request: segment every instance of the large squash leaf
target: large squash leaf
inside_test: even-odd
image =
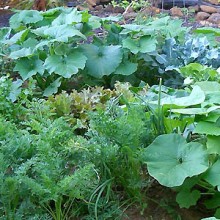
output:
[[[143,36],[143,37],[135,39],[129,38],[129,37],[123,40],[123,47],[129,49],[132,53],[137,54],[139,52],[143,53],[147,53],[152,52],[156,50],[156,43],[157,43],[156,39],[150,36]]]
[[[160,101],[161,105],[168,105],[172,108],[176,106],[182,107],[186,107],[195,105],[203,103],[205,100],[205,94],[199,86],[194,86],[194,87],[190,95],[188,96],[178,98],[174,96],[168,96],[164,98],[160,99],[162,100]],[[152,101],[151,104],[156,104],[159,102],[157,101]]]
[[[210,183],[211,185],[216,186],[218,187],[218,191],[220,191],[220,159],[219,159],[211,166],[203,177],[206,181]]]
[[[44,72],[43,61],[35,57],[28,58],[24,57],[26,58],[22,58],[17,61],[15,66],[14,71],[18,71],[23,80],[25,80],[38,73],[42,75],[43,75]]]
[[[187,177],[191,177],[202,173],[208,169],[208,156],[207,152],[200,143],[187,143],[184,138],[180,135],[176,134],[166,134],[157,137],[153,143],[144,150],[143,159],[147,166],[149,174],[157,180],[160,184],[165,186],[170,187],[180,186]]]
[[[85,45],[83,46],[82,47],[83,51],[87,58],[86,66],[88,70],[88,74],[92,75],[93,77],[100,78],[104,76],[105,75],[109,75],[114,72],[119,65],[122,61],[123,54],[120,46],[102,46],[98,47],[94,45]]]
[[[48,56],[46,60],[44,65],[50,74],[55,73],[65,78],[69,78],[73,75],[77,73],[78,73],[79,69],[83,69],[85,66],[86,61],[86,57],[81,53],[77,51],[72,51],[72,53],[68,55],[65,56],[55,55]]]

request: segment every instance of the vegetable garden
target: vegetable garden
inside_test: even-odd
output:
[[[138,19],[127,25],[119,16],[101,18],[76,9],[59,7],[43,12],[32,10],[23,10],[16,13],[10,18],[10,27],[0,28],[0,63],[1,67],[0,88],[0,219],[8,220],[31,219],[52,219],[56,220],[75,219],[95,220],[114,219],[130,219],[126,214],[126,209],[135,204],[146,219],[153,219],[149,216],[144,216],[144,212],[149,202],[155,199],[148,196],[149,190],[159,185],[171,189],[180,208],[202,207],[204,219],[220,219],[220,52],[218,38],[220,31],[214,28],[199,28],[194,30],[182,26],[182,20],[161,16],[156,19]],[[176,219],[183,219],[179,215]]]

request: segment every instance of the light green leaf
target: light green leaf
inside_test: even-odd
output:
[[[173,129],[179,128],[182,133],[187,125],[188,126],[194,122],[194,118],[192,117],[182,118],[181,120],[169,118],[167,118],[165,116],[164,120],[164,124],[166,128],[166,131],[169,133],[171,133],[175,130]]]
[[[21,58],[21,59],[17,61],[15,66],[14,71],[18,71],[23,80],[25,80],[38,73],[42,75],[43,75],[44,72],[43,61],[42,61],[35,57],[30,57],[32,58]]]
[[[35,10],[22,10],[19,14],[19,19],[18,17],[19,22],[23,22],[25,24],[37,23],[38,22],[44,19],[43,18],[43,17],[39,11]]]
[[[82,21],[82,14],[76,10],[78,9],[76,8],[74,8],[70,11],[68,10],[61,13],[57,18],[53,20],[52,24],[53,26],[64,25],[69,24],[78,23]]]
[[[220,106],[213,106],[209,108],[193,108],[177,109],[171,109],[170,111],[175,113],[186,114],[190,114],[190,115],[194,114],[197,115],[195,114],[200,115],[206,115],[213,111],[214,111],[220,108]]]
[[[61,43],[55,47],[54,50],[55,54],[58,55],[65,55],[69,53],[71,49],[68,44]]]
[[[200,121],[196,126],[195,131],[194,129],[194,133],[202,134],[211,135],[219,136],[220,134],[220,127],[215,124],[215,123],[203,121]]]
[[[86,66],[88,70],[88,74],[92,75],[93,77],[100,78],[104,76],[105,75],[109,75],[114,72],[121,62],[122,60],[123,54],[120,46],[102,46],[98,47],[94,45],[85,45],[83,46],[82,47],[83,51],[87,58]]]
[[[23,10],[18,13],[14,14],[10,19],[10,27],[13,27],[11,28],[16,29],[23,25],[31,24],[32,23],[36,23],[44,19],[43,18],[43,17],[40,12],[39,12],[35,10]]]
[[[220,191],[220,159],[218,159],[207,171],[204,175],[203,177],[204,179],[205,180],[213,186],[215,187],[216,186],[218,187],[218,191]]]
[[[207,170],[208,166],[208,156],[206,151],[200,143],[187,143],[184,138],[180,135],[176,134],[165,134],[157,137],[152,144],[145,149],[143,153],[143,160],[147,165],[148,170],[149,174],[153,177],[162,185],[169,187],[173,187],[182,185],[182,184],[187,177],[191,177],[202,173]]]
[[[77,51],[72,51],[72,53],[66,56],[54,55],[48,56],[46,60],[44,65],[50,74],[55,73],[65,78],[69,78],[73,75],[77,73],[78,73],[79,69],[83,69],[85,66],[86,61],[86,57],[81,53]]]
[[[21,87],[23,83],[23,81],[19,79],[15,81],[13,81],[9,96],[9,99],[13,102],[14,102],[18,99],[17,98],[21,92]]]
[[[19,43],[24,42],[29,32],[29,30],[27,29],[22,31],[21,31],[12,36],[9,40],[4,40],[3,43],[11,45],[17,43]]]
[[[115,74],[122,75],[130,75],[134,73],[137,69],[138,64],[136,63],[132,63],[128,61],[124,61],[126,62],[121,63],[118,67],[115,72]]]
[[[50,27],[45,30],[44,31],[44,35],[49,37],[52,38],[53,41],[62,42],[68,42],[69,38],[76,36],[78,36],[86,40],[86,37],[79,31],[74,28],[74,27],[66,25],[59,25],[61,26],[51,27]]]
[[[218,28],[208,27],[201,27],[203,28],[198,28],[195,30],[194,31],[195,33],[200,34],[214,34],[216,36],[220,36],[220,30]]]
[[[204,81],[200,82],[196,82],[195,85],[199,86],[206,94],[208,93],[215,92],[219,92],[220,90],[220,84],[218,82],[208,81]]]
[[[197,204],[197,202],[201,196],[200,191],[196,190],[191,191],[185,190],[180,191],[177,195],[176,200],[180,207],[181,208],[187,208],[187,209],[192,206]]]
[[[47,97],[49,96],[57,93],[59,86],[60,88],[61,82],[61,77],[60,77],[57,79],[46,88],[43,94],[43,95]]]
[[[199,86],[194,86],[192,91],[190,95],[185,97],[178,98],[174,96],[172,96],[166,97],[161,99],[161,105],[169,105],[180,106],[185,107],[199,104],[203,103],[205,99],[205,95],[204,93]],[[157,101],[153,101],[149,103],[156,104],[159,102]]]
[[[39,41],[34,38],[28,38],[27,40],[23,42],[22,47],[34,49],[35,47],[39,42]]]
[[[1,28],[0,31],[0,41],[5,40],[8,38],[9,38],[9,37],[11,33],[11,28],[5,27],[3,28]]]
[[[92,16],[89,18],[88,25],[92,27],[92,29],[96,29],[101,27],[101,18],[94,16]]]
[[[187,114],[191,115],[198,114],[198,115],[207,114],[207,109],[199,108],[187,108],[183,109],[172,109],[169,111],[176,113],[183,114]]]
[[[208,135],[207,138],[207,150],[209,154],[219,154],[220,156],[220,147],[219,142],[220,144],[220,136],[216,136]]]
[[[123,47],[129,49],[132,53],[137,54],[139,52],[143,53],[147,53],[152,52],[156,50],[156,43],[157,43],[156,39],[151,37],[152,36],[143,36],[143,37],[135,39],[128,37],[127,38],[123,40]]]
[[[37,49],[42,50],[43,50],[45,46],[49,47],[51,42],[47,40],[44,40],[42,41],[36,45],[34,51],[39,50]]]
[[[9,58],[13,59],[17,59],[23,57],[28,57],[32,55],[33,53],[31,49],[29,48],[22,48],[22,49],[15,51],[11,52],[9,56]]]
[[[139,51],[140,50],[138,41],[140,40],[138,39],[135,40],[129,37],[127,37],[127,38],[123,40],[123,47],[129,49],[132,53],[137,54]]]

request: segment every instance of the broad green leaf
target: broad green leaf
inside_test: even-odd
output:
[[[219,154],[220,156],[220,136],[216,136],[208,135],[207,138],[207,150],[209,154]]]
[[[55,17],[53,16],[59,13],[63,11],[61,10],[64,8],[58,7],[54,8],[52,8],[48,10],[39,12],[45,17]]]
[[[200,121],[196,126],[195,131],[194,129],[194,133],[204,134],[209,135],[219,136],[220,134],[220,127],[215,124],[215,123],[203,121]]]
[[[164,121],[164,125],[166,128],[167,133],[172,133],[176,128],[180,128],[180,131],[183,132],[186,126],[187,126],[193,123],[194,122],[194,118],[192,117],[182,118],[181,120],[169,118],[166,118],[165,116]]]
[[[14,71],[18,71],[23,80],[25,80],[38,73],[42,75],[43,75],[44,72],[43,61],[42,61],[35,57],[30,57],[32,58],[22,58],[17,61],[15,66]]]
[[[61,25],[57,26],[51,26],[53,27],[45,26],[41,27],[31,31],[33,32],[33,33],[44,38],[48,38],[46,39],[49,40],[48,37],[49,37],[51,42],[57,41],[64,42],[68,42],[69,38],[76,36],[80,37],[86,40],[85,34],[84,36],[79,30],[78,30],[74,27],[70,25]]]
[[[187,177],[191,177],[202,173],[208,169],[208,155],[202,144],[198,143],[187,143],[184,138],[180,135],[176,134],[165,134],[157,137],[151,145],[146,148],[143,152],[143,162],[147,164],[147,168],[150,175],[156,179],[160,184],[169,187],[173,187],[182,185],[184,181]]]
[[[11,33],[11,28],[5,27],[3,28],[1,28],[0,31],[0,41],[8,39]]]
[[[60,44],[54,48],[54,51],[56,55],[64,55],[69,54],[69,53],[71,49],[68,44],[60,43],[62,44]]]
[[[93,28],[91,29],[96,29],[101,27],[101,18],[95,16],[91,16],[89,19],[88,24],[89,25]]]
[[[129,49],[132,53],[137,54],[140,50],[138,41],[140,40],[138,39],[135,40],[129,37],[127,37],[127,38],[123,40],[123,47]]]
[[[60,77],[57,79],[46,88],[43,94],[43,95],[47,97],[49,96],[57,93],[59,86],[60,88],[61,82],[61,77]]]
[[[43,18],[43,17],[39,11],[33,10],[22,10],[19,14],[19,16],[18,21],[23,23],[26,24],[36,23],[44,19]]]
[[[10,27],[14,29],[18,29],[20,26],[29,24],[34,23],[36,23],[44,19],[43,18],[43,17],[40,12],[39,12],[35,10],[23,10],[18,13],[14,14],[10,19]]]
[[[76,8],[74,8],[70,11],[68,11],[68,10],[61,13],[57,18],[53,20],[52,24],[53,26],[64,25],[69,24],[78,23],[82,21],[82,14],[76,10],[78,9]]]
[[[14,59],[16,59],[24,57],[28,57],[32,55],[33,53],[31,49],[29,48],[22,48],[22,49],[15,51],[11,52],[9,56],[9,58]]]
[[[129,49],[132,53],[137,54],[139,52],[143,53],[147,53],[152,52],[156,50],[156,43],[157,43],[156,39],[150,36],[143,36],[143,37],[135,39],[129,38],[129,37],[123,40],[123,47]]]
[[[146,27],[144,25],[132,24],[126,24],[121,26],[125,29],[119,34],[127,34],[132,32],[135,33],[139,32]]]
[[[51,43],[49,40],[44,40],[42,41],[36,45],[34,50],[36,51],[37,50],[43,50],[45,46],[49,47]]]
[[[46,37],[44,33],[44,31],[45,31],[49,28],[51,27],[48,26],[44,26],[37,28],[33,30],[30,31],[38,36],[45,37]]]
[[[198,114],[198,115],[207,114],[207,109],[199,108],[187,108],[183,109],[172,109],[169,111],[176,113],[183,114],[187,114],[191,115]]]
[[[211,209],[212,209],[216,208],[220,206],[220,193],[218,192],[216,192],[211,198],[206,200],[204,203],[206,207],[206,208]]]
[[[200,191],[196,190],[191,191],[184,190],[180,191],[177,195],[176,200],[180,207],[181,208],[187,208],[187,209],[192,206],[197,204],[197,202],[201,196]]]
[[[17,98],[21,92],[21,87],[23,83],[23,81],[19,79],[15,81],[13,81],[9,96],[9,99],[13,102],[14,102],[18,99]]]
[[[87,58],[86,66],[88,70],[88,74],[94,76],[92,77],[100,78],[104,76],[105,75],[109,75],[114,72],[121,62],[122,60],[123,55],[122,50],[120,46],[102,46],[98,47],[94,45],[86,45],[82,46],[83,51]]]
[[[22,31],[21,31],[12,36],[10,39],[2,41],[4,42],[2,43],[5,43],[11,45],[16,43],[20,43],[24,42],[29,32],[29,30],[27,29]]]
[[[175,113],[186,114],[190,114],[190,115],[194,114],[197,115],[195,114],[200,115],[206,115],[213,111],[214,111],[220,108],[220,106],[213,106],[209,108],[193,108],[177,109],[171,109],[170,111]]]
[[[219,92],[220,90],[220,84],[218,82],[208,81],[204,81],[200,82],[196,82],[195,85],[198,85],[206,94],[208,93],[215,92]]]
[[[203,28],[198,28],[195,30],[194,31],[195,33],[202,34],[214,34],[216,36],[220,36],[220,30],[218,28],[208,27],[201,27]]]
[[[35,47],[39,42],[39,41],[34,38],[28,38],[27,40],[23,42],[22,47],[34,49]]]
[[[216,186],[218,187],[218,191],[220,191],[220,159],[218,159],[207,171],[204,175],[203,178],[213,186],[215,187]]]
[[[72,53],[68,55],[65,56],[55,55],[48,56],[46,60],[44,65],[50,74],[55,73],[65,78],[69,78],[73,75],[77,73],[78,73],[79,69],[83,69],[85,66],[86,61],[86,57],[81,53],[76,51],[72,51]]]
[[[204,93],[199,86],[194,86],[192,91],[190,95],[189,96],[177,98],[178,97],[172,96],[166,97],[161,99],[161,105],[169,105],[180,106],[185,107],[199,104],[203,103],[205,99],[205,95]],[[156,104],[159,102],[157,101],[153,101],[149,103]]]
[[[44,35],[49,37],[53,39],[54,41],[63,42],[68,42],[69,38],[76,36],[78,36],[86,40],[86,37],[79,31],[74,28],[74,27],[66,25],[59,25],[61,26],[50,27],[45,30],[44,31]]]
[[[211,105],[216,104],[214,105],[220,104],[220,90],[217,92],[213,92],[206,95],[206,99],[204,104],[202,105]]]
[[[134,73],[137,69],[138,64],[136,63],[132,63],[128,61],[124,61],[126,62],[122,62],[115,71],[115,74],[122,75],[130,75]]]

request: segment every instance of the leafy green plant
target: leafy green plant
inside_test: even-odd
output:
[[[170,187],[177,187],[174,189],[178,192],[176,200],[181,207],[188,208],[191,206],[196,205],[199,200],[209,194],[210,199],[205,199],[204,205],[207,209],[211,209],[215,212],[215,216],[219,219],[219,203],[217,199],[219,194],[218,172],[219,166],[219,151],[218,147],[219,139],[219,129],[218,125],[219,113],[219,103],[218,99],[219,87],[219,83],[207,81],[197,82],[190,95],[182,93],[183,97],[177,97],[171,92],[171,97],[162,93],[167,90],[162,89],[160,104],[164,113],[164,123],[174,127],[181,128],[182,120],[180,124],[176,118],[181,117],[187,120],[184,129],[173,129],[166,130],[178,134],[164,134],[159,136],[146,148],[142,151],[141,156],[143,163],[147,164],[148,173],[156,179],[162,185]],[[158,105],[158,101],[149,101],[150,104]],[[168,110],[169,114],[165,114]],[[191,198],[189,203],[188,198]]]
[[[112,17],[102,19],[91,15],[84,11],[80,13],[75,9],[54,8],[45,12],[39,12],[32,10],[25,10],[15,14],[10,20],[10,29],[2,29],[2,45],[8,49],[2,55],[3,59],[9,59],[14,67],[13,71],[19,74],[23,81],[33,78],[37,81],[37,85],[43,92],[44,97],[58,92],[60,87],[65,89],[68,82],[74,81],[81,87],[80,80],[89,84],[95,79],[99,83],[106,86],[111,86],[117,79],[126,80],[133,77],[133,84],[138,84],[142,80],[146,81],[150,79],[144,71],[148,72],[149,58],[149,54],[154,53],[158,44],[160,48],[164,39],[169,36],[180,36],[187,30],[181,27],[180,21],[173,21],[168,17],[163,18],[150,22],[146,25],[139,25],[135,24],[123,25],[115,24],[119,19]],[[102,36],[90,37],[103,27]],[[175,32],[173,30],[180,30]]]

